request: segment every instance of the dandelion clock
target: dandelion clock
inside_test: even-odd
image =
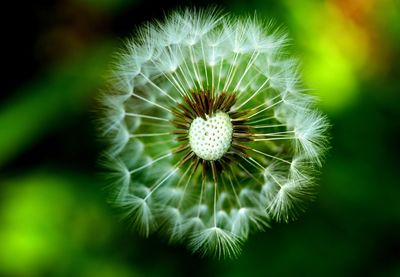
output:
[[[101,131],[109,146],[104,155],[113,183],[112,201],[140,234],[147,236],[153,232],[160,232],[172,242],[184,243],[192,252],[219,257],[236,257],[251,232],[265,230],[272,221],[287,221],[296,218],[314,196],[314,176],[320,166],[326,146],[327,120],[314,107],[314,99],[301,87],[296,60],[286,54],[287,37],[283,32],[254,18],[235,18],[213,10],[184,10],[170,14],[164,20],[147,24],[138,29],[133,39],[127,41],[125,47],[118,55],[107,91],[101,97],[102,106]]]

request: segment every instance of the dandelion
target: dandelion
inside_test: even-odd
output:
[[[287,56],[286,49],[288,39],[284,32],[255,18],[236,19],[215,10],[189,10],[173,12],[162,22],[149,23],[138,30],[135,38],[127,42],[124,50],[120,53],[111,78],[109,91],[102,98],[104,109],[102,132],[110,141],[110,146],[105,155],[114,179],[113,201],[131,221],[136,230],[144,236],[158,230],[171,241],[185,243],[193,252],[220,257],[236,257],[240,252],[241,246],[251,232],[264,230],[272,221],[285,222],[295,218],[314,195],[314,174],[320,166],[326,144],[327,120],[314,107],[315,100],[301,87],[296,60]]]

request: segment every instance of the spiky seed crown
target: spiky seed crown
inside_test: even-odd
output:
[[[102,97],[106,115],[102,119],[103,134],[111,141],[106,154],[109,166],[115,179],[115,193],[113,200],[125,213],[139,232],[146,236],[159,228],[173,241],[185,242],[193,251],[222,257],[239,255],[241,243],[246,240],[251,230],[263,230],[271,220],[286,221],[297,216],[307,201],[313,197],[313,174],[320,165],[326,146],[327,120],[313,108],[314,99],[303,93],[299,80],[296,62],[285,54],[286,35],[254,18],[237,19],[213,10],[186,10],[172,13],[164,21],[146,25],[139,29],[135,38],[127,42],[126,47],[119,55],[118,61],[110,81],[111,90]]]

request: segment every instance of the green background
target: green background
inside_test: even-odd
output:
[[[96,96],[101,88],[113,54],[124,38],[130,36],[136,27],[147,20],[162,17],[165,12],[188,3],[173,2],[158,5],[149,1],[109,0],[32,1],[22,7],[17,3],[3,8],[3,15],[8,17],[4,39],[2,94],[0,100],[0,275],[25,276],[310,276],[400,276],[400,146],[400,2],[396,0],[351,0],[267,1],[259,0],[214,2],[219,6],[236,15],[256,15],[261,18],[273,19],[288,31],[292,39],[291,51],[301,60],[305,83],[320,100],[318,104],[331,120],[331,146],[321,177],[318,197],[298,220],[289,224],[273,224],[270,230],[250,236],[239,259],[219,261],[192,255],[182,246],[171,246],[155,234],[147,239],[138,237],[107,203],[106,183],[99,173],[97,158],[103,147],[96,137]],[[192,1],[192,6],[207,6],[213,3]]]

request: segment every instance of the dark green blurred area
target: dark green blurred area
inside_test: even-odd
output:
[[[158,7],[144,1],[72,0],[33,4],[10,22],[10,37],[4,68],[9,68],[4,82],[0,110],[0,275],[25,276],[299,276],[400,276],[400,146],[400,2],[393,0],[228,1],[216,3],[226,10],[238,15],[256,13],[259,18],[272,18],[287,29],[293,39],[292,51],[301,59],[305,83],[320,99],[320,106],[329,116],[331,123],[331,147],[320,180],[319,197],[297,221],[289,224],[275,224],[264,233],[254,234],[246,244],[240,258],[233,261],[218,261],[193,255],[180,246],[170,246],[155,235],[147,239],[139,238],[125,222],[121,222],[107,203],[106,183],[98,176],[97,158],[103,146],[96,138],[95,117],[96,103],[95,99],[103,85],[105,75],[116,47],[140,24],[182,4],[178,2],[166,3]],[[19,7],[11,7],[2,12],[16,13]],[[206,6],[213,3],[192,1],[197,6]]]

